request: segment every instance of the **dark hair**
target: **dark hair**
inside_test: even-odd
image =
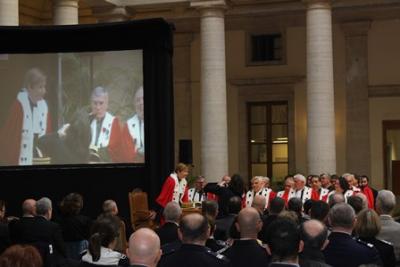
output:
[[[305,214],[309,214],[310,211],[314,202],[316,201],[312,199],[309,199],[305,201],[303,205],[304,212]]]
[[[234,196],[230,198],[228,204],[228,212],[232,214],[238,214],[240,211],[242,206],[242,202],[241,198],[237,196]]]
[[[233,239],[240,239],[240,232],[237,230],[236,225],[237,221],[238,223],[238,217],[237,215],[234,219],[234,220],[229,229],[229,237]]]
[[[9,247],[1,254],[0,259],[0,266],[3,267],[43,267],[43,262],[41,256],[38,250],[34,246],[28,245],[20,245],[16,244],[18,245],[13,245]]]
[[[71,121],[70,126],[67,131],[67,134],[65,138],[65,142],[68,147],[73,149],[75,158],[72,163],[78,163],[87,162],[89,159],[90,152],[88,148],[90,144],[91,136],[90,122],[90,118],[89,114],[86,109],[83,108],[76,111],[73,115]]]
[[[318,201],[313,202],[310,212],[310,217],[313,219],[315,219],[323,222],[326,218],[329,212],[329,204],[321,200],[320,200]]]
[[[302,201],[301,199],[296,197],[292,197],[288,202],[288,210],[296,212],[298,214],[302,212]]]
[[[183,241],[190,241],[188,242],[195,241],[203,241],[207,240],[208,227],[209,227],[208,221],[206,217],[200,214],[190,214],[185,216],[184,216],[181,221],[179,227],[183,237],[182,236]],[[199,218],[194,218],[194,216],[198,217]],[[197,216],[201,216],[201,218],[199,217]]]
[[[349,198],[348,196],[347,202],[354,210],[357,215],[364,207],[363,206],[363,201],[361,197],[355,196],[350,196]]]
[[[83,207],[83,196],[78,193],[71,193],[64,197],[60,204],[60,209],[63,215],[78,215]]]
[[[239,174],[234,174],[231,178],[231,180],[229,184],[229,187],[233,193],[237,196],[242,197],[243,194],[245,189],[243,179]]]
[[[279,197],[275,197],[275,198],[271,200],[269,208],[270,213],[273,214],[278,214],[283,210],[285,206],[285,200]]]
[[[305,229],[304,224],[302,224],[300,230],[301,228],[301,239],[303,240],[305,248],[306,247],[308,247],[313,249],[320,250],[324,244],[325,240],[326,241],[328,233],[327,227],[324,224],[321,232],[320,232],[315,236],[310,236]]]
[[[338,180],[340,186],[343,190],[343,193],[350,189],[350,187],[347,181],[344,177],[339,177]]]
[[[120,223],[119,219],[115,216],[101,216],[96,220],[92,226],[91,231],[91,235],[89,241],[89,251],[92,257],[93,261],[98,261],[100,258],[101,246],[108,247],[119,235],[119,229]]]
[[[210,200],[206,200],[202,202],[202,214],[205,216],[209,216],[214,218],[217,216],[218,212],[218,204],[216,201]]]
[[[272,256],[272,261],[283,261],[296,258],[298,254],[299,245],[300,241],[300,233],[298,228],[296,224],[291,221],[284,219],[278,218],[269,225],[266,232],[269,239],[268,244],[271,250]]]

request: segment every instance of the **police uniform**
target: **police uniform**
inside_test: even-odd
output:
[[[204,266],[210,267],[225,266],[230,267],[232,266],[229,260],[224,256],[213,252],[208,248],[204,246],[191,244],[183,244],[178,251],[173,252],[168,255],[163,255],[160,262],[158,266],[163,267],[206,267]]]
[[[379,256],[378,252],[375,247],[371,244],[352,237],[349,234],[341,232],[332,232],[329,236],[329,243],[324,252],[326,263],[335,267],[357,267],[363,264],[376,264],[381,267],[381,260]]]
[[[251,267],[257,267],[268,266],[270,261],[270,257],[267,253],[266,249],[255,239],[251,239],[241,240],[239,239],[234,241],[232,245],[221,253],[231,260],[233,267],[244,267],[242,266]]]

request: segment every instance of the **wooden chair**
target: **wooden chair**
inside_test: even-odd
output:
[[[137,189],[135,189],[131,192],[129,192],[129,197],[130,215],[132,227],[134,231],[142,227],[146,227],[154,229],[155,225],[154,221],[150,218],[151,214],[148,205],[148,198],[147,193]]]

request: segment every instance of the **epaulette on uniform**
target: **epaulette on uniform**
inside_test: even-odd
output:
[[[378,240],[386,244],[393,246],[393,243],[390,242],[385,240],[380,239]]]
[[[367,246],[367,247],[372,249],[373,247],[374,249],[374,245],[370,243],[364,241],[358,238],[354,239],[359,243],[364,245]]]
[[[210,250],[207,250],[207,254],[213,257],[225,262],[229,262],[229,260],[225,255],[221,254],[217,253],[219,252],[214,252]]]
[[[229,244],[225,242],[225,247],[224,247],[216,252],[216,254],[221,254],[225,252],[229,247],[230,249],[230,245]]]

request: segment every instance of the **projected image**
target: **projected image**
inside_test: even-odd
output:
[[[0,166],[57,164],[122,163],[144,163],[145,156],[143,78],[143,58],[141,50],[99,52],[38,54],[18,54],[0,55],[0,85],[2,97],[0,101]]]

